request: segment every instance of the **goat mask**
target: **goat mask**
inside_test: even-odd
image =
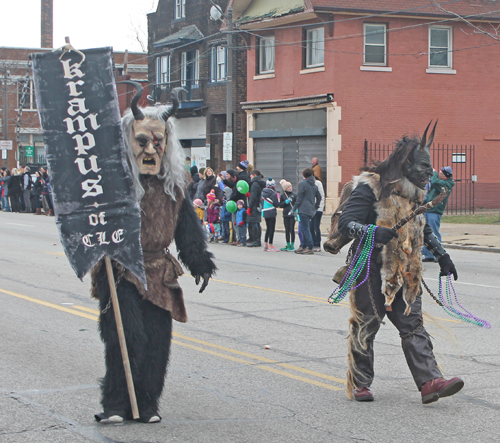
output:
[[[426,142],[427,136],[427,132],[431,123],[431,121],[428,125],[421,140],[420,145],[414,149],[411,155],[404,164],[403,169],[404,175],[416,186],[421,189],[425,189],[427,183],[433,172],[430,151],[430,147],[432,144],[437,123],[436,121],[429,138],[429,142]]]

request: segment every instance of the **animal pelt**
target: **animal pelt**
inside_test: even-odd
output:
[[[141,421],[147,422],[152,415],[158,415],[158,407],[164,384],[166,374],[171,342],[172,320],[171,313],[143,299],[136,286],[127,280],[122,279],[117,282],[117,291],[119,295],[120,308],[138,406]],[[131,408],[115,319],[112,304],[108,305],[110,301],[110,292],[105,269],[95,277],[98,283],[100,308],[101,312],[99,322],[99,326],[101,338],[105,345],[105,353],[106,373],[101,382],[102,397],[101,402],[106,416],[119,415],[127,419],[132,419]]]
[[[403,286],[403,297],[407,306],[404,314],[408,315],[411,310],[411,306],[421,291],[422,266],[421,259],[421,251],[423,244],[423,229],[425,225],[425,219],[423,215],[419,215],[398,230],[398,238],[391,241],[383,247],[381,254],[382,264],[381,270],[382,284],[382,292],[385,296],[386,307],[390,307],[397,292]],[[406,217],[422,204],[426,193],[417,187],[405,178],[389,185],[392,189],[388,197],[378,200],[381,194],[379,175],[365,172],[359,176],[357,183],[366,183],[372,188],[378,201],[374,205],[377,213],[377,225],[391,229],[397,222]]]

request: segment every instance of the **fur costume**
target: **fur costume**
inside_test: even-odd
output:
[[[182,322],[188,321],[182,291],[177,278],[183,274],[182,267],[168,249],[175,239],[179,259],[189,269],[197,284],[202,279],[201,293],[216,270],[212,254],[208,251],[203,231],[191,202],[185,195],[185,180],[184,159],[172,122],[167,118],[173,113],[167,107],[138,109],[132,100],[132,113],[126,114],[122,121],[123,130],[137,195],[141,208],[141,238],[147,282],[147,290],[136,276],[117,262],[113,262],[113,269],[141,422],[159,422],[158,407],[166,375],[172,332],[172,319]],[[131,408],[108,283],[105,266],[102,260],[92,270],[92,296],[99,299],[101,309],[99,323],[101,337],[105,345],[106,373],[101,383],[103,413],[96,415],[96,420],[106,422],[133,418]]]

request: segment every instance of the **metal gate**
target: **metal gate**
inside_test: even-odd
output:
[[[322,181],[326,184],[326,137],[311,136],[309,137],[287,137],[265,138],[256,138],[254,142],[255,162],[255,169],[259,170],[265,178],[269,177],[273,177],[277,183],[283,178],[292,183],[294,192],[298,190],[298,185],[302,179],[302,170],[311,166],[312,157],[317,157],[323,173]]]
[[[449,198],[446,208],[446,214],[474,214],[475,208],[474,184],[477,179],[475,172],[475,145],[463,145],[433,144],[431,148],[431,154],[432,164],[435,170],[445,166],[451,166],[453,170],[453,178],[455,185]],[[369,142],[365,139],[364,148],[364,162],[365,166],[372,164],[377,161],[384,161],[394,149],[394,145],[390,144],[386,145]]]

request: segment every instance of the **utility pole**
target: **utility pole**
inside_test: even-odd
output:
[[[3,71],[4,100],[3,113],[3,140],[8,140],[8,105],[7,82],[7,72],[8,74],[7,66],[4,66]],[[4,162],[4,167],[8,167],[8,151],[6,151]]]
[[[233,8],[229,6],[227,16],[228,21],[227,50],[226,60],[227,64],[226,81],[226,132],[225,137],[229,137],[230,133],[231,153],[231,162],[232,160],[232,140],[233,136],[232,107],[232,103],[233,99],[232,94],[232,74],[233,68],[232,64],[233,58],[233,20],[232,22],[233,14]],[[225,144],[230,142],[228,141],[225,140]],[[226,158],[230,158],[227,155]]]

